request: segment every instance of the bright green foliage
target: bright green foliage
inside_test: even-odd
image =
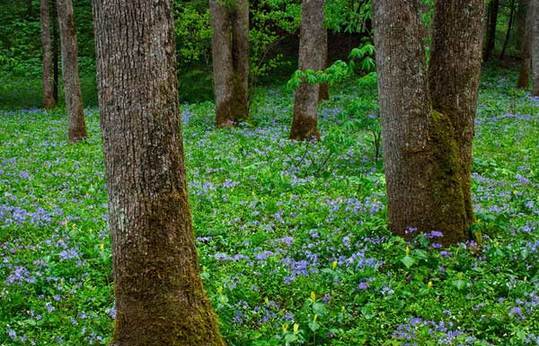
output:
[[[339,0],[326,0],[326,25],[329,29],[337,32],[354,33],[361,33],[366,32],[370,34],[372,30],[370,22],[372,21],[372,8],[371,1]]]
[[[301,3],[298,1],[276,0],[260,0],[258,6],[251,5],[251,9],[252,25],[250,30],[251,52],[251,79],[255,81],[262,77],[266,76],[275,69],[284,64],[290,64],[289,60],[280,52],[275,50],[276,46],[282,43],[283,39],[287,39],[296,32],[299,28],[301,16]]]
[[[375,56],[374,58],[375,50],[375,46],[371,43],[367,42],[361,46],[352,50],[349,57],[350,59],[350,68],[356,72],[356,73],[360,72],[367,73],[375,71]]]
[[[313,84],[327,83],[331,85],[341,82],[350,77],[356,74],[365,74],[375,70],[375,65],[374,54],[375,50],[373,44],[367,43],[358,48],[354,48],[349,55],[350,60],[348,64],[339,60],[334,63],[326,69],[316,71],[311,69],[305,70],[296,70],[288,82],[288,88],[293,90],[297,89],[302,82]]]
[[[204,62],[208,63],[211,59],[211,42],[212,32],[210,26],[209,11],[207,6],[203,5],[198,1],[196,1],[186,4],[175,2],[176,33],[177,37],[179,58],[183,66],[199,62]]]

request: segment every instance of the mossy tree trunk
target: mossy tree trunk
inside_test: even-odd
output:
[[[528,89],[530,76],[531,60],[530,49],[532,33],[532,13],[531,4],[530,0],[521,0],[520,5],[520,16],[525,16],[523,28],[519,30],[522,34],[520,45],[521,51],[521,63],[518,82],[517,83],[517,87],[524,89]]]
[[[473,137],[473,129],[469,127],[473,120],[469,118],[476,100],[480,63],[483,7],[482,0],[453,0],[437,2],[433,38],[434,48],[430,73],[427,64],[424,43],[425,30],[420,19],[420,0],[405,0],[397,2],[389,0],[374,0],[376,58],[379,80],[379,93],[384,145],[384,160],[388,199],[388,209],[390,228],[397,234],[406,235],[408,229],[415,228],[420,232],[437,230],[445,233],[441,241],[446,244],[457,242],[468,238],[469,217],[466,203],[467,193],[466,188],[463,153],[468,153],[468,147],[462,148],[461,139]],[[463,101],[469,104],[451,108],[448,101],[438,99],[444,96],[440,89],[445,80],[448,84],[447,99],[458,100],[467,91],[474,95],[466,95]],[[470,66],[464,67],[458,78],[449,76],[468,58]],[[448,55],[449,63],[441,61],[444,54]],[[434,84],[431,91],[429,87],[429,77]],[[452,122],[466,120],[462,125]],[[462,35],[473,42],[466,43]],[[467,23],[463,28],[458,26]]]
[[[77,142],[87,137],[83,106],[77,58],[78,53],[72,0],[57,0],[57,8],[60,36],[62,56],[62,72],[64,83],[65,102],[69,120],[69,129],[68,134],[70,142]]]
[[[109,198],[109,223],[113,245],[113,266],[117,315],[112,345],[133,346],[142,345],[220,346],[224,344],[219,333],[217,320],[202,285],[188,200],[176,74],[176,45],[171,1],[135,0],[93,0],[97,61],[99,97]]]
[[[463,195],[466,214],[463,222],[467,230],[474,221],[471,191],[472,145],[474,134],[474,122],[477,109],[478,93],[481,69],[482,34],[483,0],[447,0],[437,2],[434,21],[433,44],[429,71],[431,99],[434,110],[448,117],[454,130],[453,137],[459,149],[459,158],[460,166],[456,174],[460,176],[460,182]]]
[[[500,2],[499,0],[490,0],[488,7],[488,22],[487,33],[485,42],[485,46],[483,54],[483,61],[489,61],[495,49],[496,32]]]
[[[53,56],[53,46],[51,30],[51,19],[49,5],[49,0],[41,0],[40,7],[41,28],[42,58],[42,66],[43,96],[43,107],[46,109],[50,109],[55,107],[56,103],[54,95]]]
[[[302,16],[300,34],[299,61],[299,70],[320,70],[325,63],[325,57],[327,53],[327,44],[324,47],[324,36],[327,43],[327,38],[324,34],[324,0],[302,0]],[[310,84],[305,82],[300,84],[295,93],[294,112],[290,138],[296,140],[318,140],[320,136],[317,126],[317,112],[319,97],[320,86],[317,84]]]
[[[229,2],[222,0],[210,0],[210,9],[213,32],[212,45],[214,88],[216,108],[216,126],[221,127],[228,127],[236,125],[249,118],[249,93],[248,89],[249,81],[249,7],[248,0],[236,0]]]

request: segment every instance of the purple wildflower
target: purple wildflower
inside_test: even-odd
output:
[[[363,290],[365,290],[369,288],[368,282],[364,281],[363,281],[359,283],[358,288],[358,289]]]

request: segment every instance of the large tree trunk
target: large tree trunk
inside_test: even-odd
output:
[[[137,0],[93,0],[96,41],[99,99],[109,197],[109,226],[112,234],[115,292],[117,315],[112,345],[162,345],[203,346],[224,345],[219,333],[217,321],[201,282],[187,192],[177,86],[174,24],[171,1]]]
[[[461,153],[458,132],[453,123],[452,116],[465,118],[464,114],[447,114],[432,108],[424,43],[424,30],[420,17],[420,0],[393,1],[389,0],[374,0],[375,42],[377,48],[377,64],[379,80],[379,93],[384,145],[384,160],[388,199],[389,227],[397,234],[406,235],[411,227],[421,232],[437,230],[444,232],[443,243],[448,244],[467,239],[469,220],[466,209],[462,174]],[[433,59],[438,60],[445,51],[452,61],[469,57],[473,60],[467,68],[473,75],[465,77],[465,81],[457,81],[447,77],[433,77],[436,83],[444,78],[452,83],[451,88],[464,87],[469,91],[474,91],[477,61],[481,58],[480,53],[475,57],[476,42],[482,39],[473,37],[472,44],[456,41],[457,34],[445,38],[448,30],[456,30],[467,38],[472,40],[472,35],[481,35],[482,9],[481,0],[438,2],[435,23],[434,44],[438,52],[433,52]],[[478,33],[455,28],[465,20],[476,21]],[[437,62],[433,62],[432,77],[437,73],[452,73],[455,66],[439,66]],[[455,48],[460,43],[462,48],[473,47],[473,52],[464,52]],[[474,96],[466,96],[466,102],[475,103]],[[464,90],[452,90],[451,93],[462,94]],[[471,136],[467,128],[462,135]],[[440,102],[436,101],[435,105],[441,109]],[[452,100],[459,97],[451,94]],[[438,94],[436,86],[433,94]]]
[[[466,213],[464,224],[467,230],[474,221],[471,190],[472,148],[474,132],[474,122],[477,109],[478,93],[481,69],[482,36],[483,28],[483,0],[446,0],[437,2],[434,23],[433,45],[430,64],[430,86],[431,98],[434,110],[448,117],[452,125],[454,140],[458,144],[460,168],[450,174],[460,180]]]
[[[41,38],[43,54],[42,61],[42,66],[43,72],[42,76],[43,82],[43,107],[46,109],[54,108],[56,104],[54,96],[53,58],[53,48],[50,23],[50,19],[49,0],[41,0],[40,10],[41,26]]]
[[[227,127],[236,125],[249,118],[249,97],[248,93],[249,63],[249,7],[248,0],[236,0],[232,5],[220,0],[210,0],[210,8],[212,20],[213,35],[212,42],[214,88],[216,107],[216,126],[221,127]]]
[[[530,18],[532,28],[531,37],[531,57],[533,69],[533,87],[532,94],[535,96],[539,96],[539,3],[533,0],[530,2],[531,6],[531,20]]]
[[[57,0],[57,9],[62,51],[62,72],[64,83],[64,93],[69,122],[69,138],[70,142],[77,142],[87,137],[83,108],[77,58],[77,43],[74,18],[72,0]]]
[[[299,70],[320,70],[325,62],[324,44],[324,0],[302,0],[302,15],[300,35],[299,60]],[[308,140],[319,139],[320,135],[317,126],[317,109],[319,98],[319,92],[320,88],[318,84],[309,84],[305,82],[300,84],[295,94],[294,110],[294,114],[290,138],[297,140]]]
[[[485,47],[483,55],[483,61],[489,61],[495,48],[495,44],[497,23],[498,18],[499,6],[499,0],[491,0],[488,7],[488,13],[489,13],[487,34]]]
[[[532,13],[533,13],[530,0],[521,0],[521,12],[521,16],[524,15],[525,17],[523,27],[521,30],[522,34],[521,43],[521,60],[522,60],[520,69],[519,78],[517,83],[517,87],[524,89],[528,88],[529,84],[531,61],[530,49],[532,33]]]

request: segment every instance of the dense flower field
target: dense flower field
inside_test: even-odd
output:
[[[324,104],[321,111],[321,131],[323,135],[321,143],[291,143],[287,138],[291,114],[291,94],[283,88],[261,89],[255,97],[253,123],[238,129],[220,130],[214,129],[212,103],[202,103],[182,106],[191,203],[204,282],[221,321],[221,329],[229,345],[512,345],[539,345],[539,101],[513,88],[515,77],[511,70],[489,71],[483,79],[476,133],[474,168],[474,195],[477,220],[472,241],[444,249],[437,242],[445,235],[437,230],[408,242],[389,234],[385,220],[384,179],[381,162],[376,160],[372,134],[361,119],[375,113],[376,84],[373,78],[338,86],[331,101]],[[29,110],[0,112],[0,345],[104,345],[111,335],[115,314],[111,273],[110,239],[106,225],[106,193],[97,109],[87,109],[90,139],[78,145],[67,145],[64,113]]]

